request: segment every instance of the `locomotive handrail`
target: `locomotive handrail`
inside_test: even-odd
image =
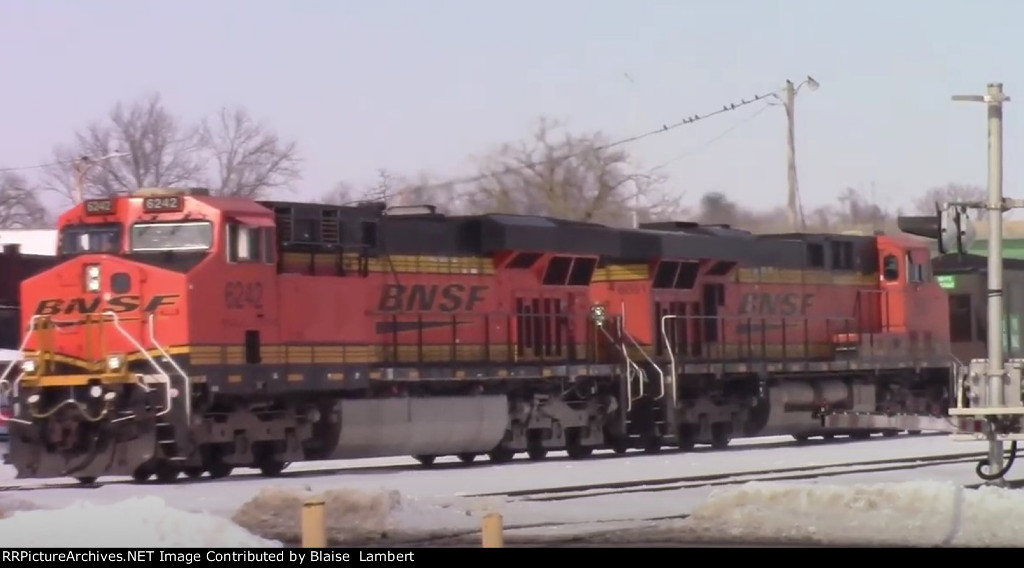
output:
[[[658,373],[660,378],[660,394],[653,400],[659,400],[664,397],[666,393],[665,382],[665,375],[662,369],[650,357],[646,352],[626,330],[623,330],[622,333],[642,355],[647,362],[651,364]]]
[[[632,396],[632,367],[637,367],[638,371],[639,368],[628,356],[624,348],[621,350],[625,360],[626,368],[626,378],[625,382],[627,391],[626,395],[627,405],[627,412],[632,409],[632,403],[634,399]],[[599,324],[595,326],[603,332],[610,342],[616,343],[614,338],[603,325]],[[642,380],[641,382],[641,397],[642,395]]]
[[[627,380],[631,383],[632,379],[628,372],[630,368],[635,369],[635,376],[639,377],[638,385],[640,393],[636,399],[637,401],[644,396],[645,392],[646,373],[642,369],[629,355],[628,349],[625,343],[620,339],[626,334],[625,330],[626,312],[624,304],[621,309],[621,315],[616,320],[617,331],[619,338],[617,342],[623,354],[624,359],[627,361]]]
[[[158,341],[155,334],[155,312],[150,312],[148,321],[149,327],[149,335],[151,342],[160,352],[163,356],[175,369],[181,376],[184,382],[185,418],[187,424],[191,424],[191,382],[189,377]],[[168,382],[168,393],[170,384]]]
[[[170,377],[156,361],[152,358],[144,347],[121,326],[120,321],[116,313],[110,310],[103,312],[103,315],[111,315],[115,327],[153,366],[166,380],[166,403],[164,409],[156,413],[156,416],[162,416],[168,413],[172,409],[171,382]],[[148,386],[144,386],[145,390],[150,390]],[[143,384],[141,380],[139,384]]]
[[[667,315],[663,315],[660,322],[661,334],[667,352],[669,356],[670,372],[674,380],[678,376],[676,366],[676,360],[674,350],[674,346],[669,342],[666,325],[667,320],[672,319],[678,319],[684,316],[669,314]],[[675,407],[676,390],[674,386],[672,390],[673,408]]]

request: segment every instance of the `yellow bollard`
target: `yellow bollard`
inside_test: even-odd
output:
[[[326,548],[327,542],[326,536],[325,509],[325,500],[316,496],[305,500],[302,510],[301,519],[301,535],[303,548]]]
[[[503,535],[502,516],[497,513],[489,513],[484,518],[482,524],[482,548],[504,548]]]

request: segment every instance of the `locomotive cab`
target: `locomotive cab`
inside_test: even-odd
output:
[[[928,248],[915,240],[898,236],[880,236],[878,240],[879,256],[879,288],[882,294],[880,305],[882,328],[878,343],[874,347],[874,353],[906,358],[909,354],[916,359],[943,359],[949,354],[948,306],[942,289],[932,273]]]
[[[100,475],[132,475],[140,465],[163,451],[181,457],[188,448],[187,434],[168,425],[189,419],[195,390],[188,368],[188,350],[194,321],[191,305],[212,292],[199,276],[210,267],[219,274],[224,263],[266,258],[254,245],[267,229],[244,230],[251,225],[272,225],[267,210],[248,204],[255,211],[235,211],[234,199],[210,197],[206,190],[145,189],[132,194],[85,201],[63,214],[58,221],[57,265],[22,282],[24,359],[20,371],[8,367],[0,380],[0,392],[8,393],[13,403],[9,420],[12,443],[8,461],[17,463],[20,477],[63,475],[90,480]],[[162,436],[161,424],[171,433]]]

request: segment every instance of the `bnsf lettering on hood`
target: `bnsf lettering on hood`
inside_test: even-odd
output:
[[[137,295],[119,295],[110,297],[105,303],[100,297],[92,298],[79,297],[67,299],[47,299],[40,301],[35,310],[34,314],[43,316],[84,314],[96,314],[111,310],[116,313],[125,313],[137,311],[141,308],[145,312],[153,312],[161,307],[174,305],[181,295],[155,295],[148,299],[144,299]]]

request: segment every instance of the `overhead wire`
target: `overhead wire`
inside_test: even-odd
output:
[[[0,168],[0,173],[15,172],[46,168],[61,165],[71,164],[79,160],[79,158],[74,159],[65,160],[46,163],[29,166],[13,167]]]
[[[706,150],[716,142],[726,137],[734,132],[741,127],[751,122],[759,116],[771,106],[767,104],[731,126],[714,137],[706,141],[699,146],[676,156],[652,168],[651,171],[658,171],[682,159]]]
[[[751,99],[742,98],[739,102],[729,103],[714,111],[701,114],[690,115],[673,123],[663,125],[659,128],[636,135],[624,138],[605,144],[547,159],[524,163],[484,173],[452,178],[427,184],[417,185],[389,194],[388,197],[399,197],[406,194],[431,189],[443,189],[458,185],[480,182],[495,176],[527,170],[552,162],[560,162],[597,151],[601,151],[666,133],[682,127],[745,107],[779,95],[776,91],[753,95]],[[364,202],[365,198],[344,203],[343,206]]]

